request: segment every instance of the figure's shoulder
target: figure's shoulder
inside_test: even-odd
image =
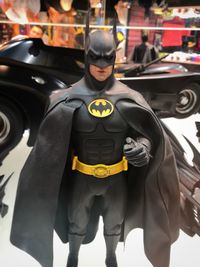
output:
[[[48,112],[55,108],[58,105],[63,102],[68,98],[71,93],[72,87],[71,87],[57,91],[55,91],[50,95],[48,108],[47,111]]]
[[[83,81],[81,80],[76,83],[73,84],[69,87],[68,88],[56,91],[54,91],[51,95],[49,99],[49,103],[47,109],[47,113],[54,109],[57,106],[64,102],[66,102],[70,99],[71,99],[73,95],[80,91],[83,86]]]
[[[118,91],[119,94],[122,94],[123,98],[122,96],[123,100],[125,98],[130,101],[132,101],[140,105],[149,109],[151,108],[149,106],[142,94],[136,90],[133,89],[129,87],[121,82],[117,80],[115,86],[115,90]]]

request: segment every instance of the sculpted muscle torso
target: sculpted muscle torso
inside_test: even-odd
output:
[[[96,164],[100,163],[105,164],[113,164],[120,161],[123,156],[123,147],[129,128],[127,124],[115,106],[114,99],[110,97],[104,95],[99,98],[95,97],[90,99],[85,100],[82,106],[76,111],[73,126],[72,139],[73,137],[73,147],[80,160],[88,164]],[[105,117],[95,117],[97,116],[101,116],[105,109],[109,114],[109,110],[100,103],[100,112],[98,109],[95,116],[88,111],[88,105],[95,99],[105,99],[112,103],[114,108],[112,113]]]

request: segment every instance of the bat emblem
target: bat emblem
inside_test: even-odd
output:
[[[114,106],[113,106],[112,102],[109,101],[105,99],[95,99],[97,100],[93,100],[88,106],[88,110],[89,112],[92,116],[101,118],[106,117],[110,115],[111,115],[114,110]]]

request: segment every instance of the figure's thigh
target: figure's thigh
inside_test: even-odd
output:
[[[127,188],[125,180],[125,178],[122,173],[120,176],[115,178],[117,179],[116,180],[112,179],[113,180],[108,189],[103,197],[102,209],[102,213],[104,224],[104,230],[106,234],[110,235],[115,234],[119,234],[121,230],[121,225],[123,222],[125,215],[127,199]]]
[[[72,185],[68,206],[68,219],[70,224],[73,229],[71,229],[71,232],[76,232],[81,234],[81,232],[85,232],[85,230],[89,220],[90,212],[92,205],[94,201],[94,196],[90,190],[88,186],[87,178],[86,180],[84,176],[85,175],[79,174],[74,177],[73,187]]]

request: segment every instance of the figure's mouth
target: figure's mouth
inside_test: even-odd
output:
[[[98,70],[99,73],[104,74],[105,72],[105,70]]]

